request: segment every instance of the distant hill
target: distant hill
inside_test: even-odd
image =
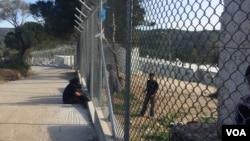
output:
[[[216,30],[191,31],[177,29],[155,29],[151,30],[137,30],[135,35],[139,35],[139,39],[138,36],[135,41],[140,48],[140,56],[145,57],[148,55],[152,58],[156,58],[160,59],[171,60],[177,58],[183,62],[205,64],[217,64],[219,57],[219,51],[220,43],[219,39],[220,31]]]
[[[14,28],[0,28],[0,42],[3,42],[4,38],[5,35],[9,32],[14,30]]]

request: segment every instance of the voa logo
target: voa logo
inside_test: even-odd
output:
[[[228,136],[246,136],[246,133],[244,129],[226,129],[226,132]]]

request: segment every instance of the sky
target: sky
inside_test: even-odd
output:
[[[221,15],[223,11],[223,4],[221,0],[183,0],[185,1],[179,0],[146,0],[148,1],[144,1],[143,6],[146,10],[147,12],[146,13],[145,20],[156,23],[157,24],[153,27],[141,27],[139,28],[146,29],[153,29],[157,28],[170,29],[177,29],[193,31],[204,30],[204,29],[209,30],[215,30],[213,29],[219,30],[221,25],[219,21]]]
[[[5,21],[1,21],[0,24],[0,28],[14,28],[12,27],[14,26],[9,23]],[[39,0],[23,0],[27,3],[34,3]],[[32,17],[31,15],[30,17],[28,17],[27,21],[35,21]]]
[[[213,29],[220,30],[220,24],[219,19],[223,10],[223,5],[221,0],[183,0],[185,1],[179,0],[145,0],[142,4],[146,11],[146,15],[145,18],[147,21],[156,22],[156,25],[153,27],[144,27],[142,26],[138,28],[145,29],[153,29],[158,28],[169,29],[173,28],[174,29],[191,30],[190,31],[207,29],[205,30],[215,30]],[[0,28],[5,27],[14,27],[7,22],[0,22]],[[39,0],[24,0],[25,2],[30,3],[34,3]],[[31,15],[26,21],[34,21]]]

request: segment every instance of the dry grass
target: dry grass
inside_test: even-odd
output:
[[[23,72],[16,70],[10,69],[0,68],[0,84],[10,81],[12,81],[24,78],[25,77],[32,74],[32,70],[29,70],[28,73],[24,74]]]

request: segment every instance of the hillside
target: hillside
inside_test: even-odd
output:
[[[149,55],[149,57],[154,58],[171,60],[177,58],[183,62],[195,63],[206,64],[218,64],[219,46],[219,38],[220,32],[217,30],[190,31],[174,29],[155,29],[153,30],[137,30],[135,34],[140,36],[136,38],[135,42],[140,48],[140,55],[143,57]]]
[[[4,39],[4,36],[9,32],[15,30],[12,28],[0,28],[0,41],[1,43]]]

